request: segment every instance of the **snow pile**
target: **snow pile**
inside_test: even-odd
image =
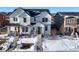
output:
[[[9,35],[7,34],[2,34],[1,36],[0,34],[0,38],[4,38],[3,39],[7,36]]]
[[[13,42],[15,38],[16,37],[11,36],[7,38],[9,39],[8,42]]]
[[[35,38],[19,38],[19,42],[24,43],[34,43],[33,40]]]

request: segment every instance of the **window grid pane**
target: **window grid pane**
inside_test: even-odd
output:
[[[24,18],[24,22],[26,22],[26,18]]]

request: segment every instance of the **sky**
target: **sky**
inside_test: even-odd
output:
[[[50,9],[48,10],[52,13],[61,12],[79,12],[79,7],[28,7],[29,8],[34,9],[32,8],[37,9]],[[0,12],[11,12],[18,7],[0,7]],[[24,6],[23,8],[25,8]],[[26,8],[27,8],[27,7],[26,7]]]

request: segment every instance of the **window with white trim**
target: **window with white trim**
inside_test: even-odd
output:
[[[45,25],[45,31],[49,30],[48,29],[47,25],[46,27]]]
[[[23,18],[24,23],[28,20],[25,18]]]
[[[28,27],[23,27],[22,30],[24,32],[28,32]]]
[[[42,22],[48,22],[48,18],[42,18]]]
[[[17,21],[17,18],[14,17],[13,20],[16,21]]]

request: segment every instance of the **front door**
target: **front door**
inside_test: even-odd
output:
[[[41,34],[41,27],[38,27],[37,30],[37,34]]]
[[[16,32],[19,33],[20,31],[20,27],[18,25],[16,28]]]

